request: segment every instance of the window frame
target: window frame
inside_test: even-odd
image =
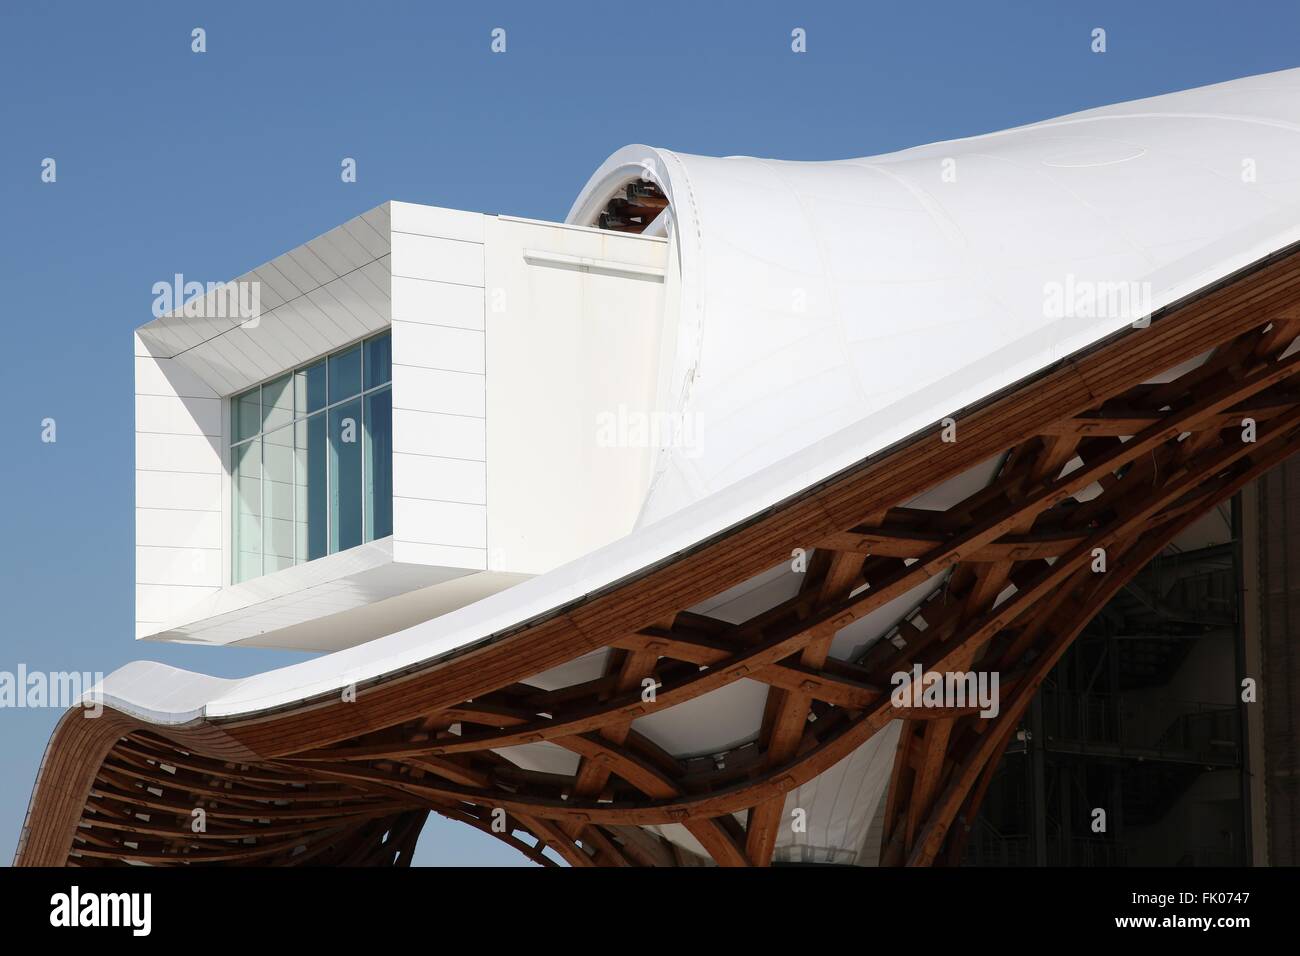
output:
[[[226,405],[229,423],[225,446],[226,476],[230,483],[230,493],[225,497],[230,509],[227,524],[230,544],[229,579],[231,585],[242,584],[287,568],[266,571],[266,436],[286,429],[290,430],[294,466],[290,512],[294,527],[291,535],[293,551],[291,568],[319,559],[299,555],[298,515],[299,511],[298,450],[296,444],[297,428],[320,416],[325,420],[327,440],[330,411],[355,401],[361,410],[355,423],[361,461],[359,506],[361,526],[361,544],[371,543],[371,521],[366,508],[366,490],[371,468],[365,443],[367,399],[371,396],[392,388],[392,329],[362,337],[227,396]],[[238,484],[236,472],[236,452],[255,441],[261,443],[258,456],[258,473],[259,572],[239,579]],[[331,402],[329,391],[330,360],[353,350],[359,350],[361,390]],[[269,429],[265,428],[264,387],[286,377],[289,381],[288,390],[292,400],[291,418]],[[295,376],[319,364],[324,368],[324,404],[309,412],[299,412]],[[378,384],[368,385],[367,344],[385,337],[389,338],[386,380]],[[331,467],[324,468],[326,506],[324,537],[327,557],[350,549],[331,550],[335,518],[331,502]],[[235,441],[241,405],[246,403],[256,391],[258,430]],[[390,432],[392,406],[390,401]]]

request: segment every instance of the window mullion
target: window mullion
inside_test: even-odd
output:
[[[291,566],[306,562],[312,552],[307,540],[311,533],[308,523],[312,500],[306,484],[312,479],[312,470],[308,465],[311,449],[298,447],[299,425],[304,429],[304,442],[310,442],[309,412],[310,404],[304,391],[305,408],[298,401],[298,373],[320,362],[324,391],[322,407],[318,411],[324,424],[323,471],[322,479],[324,503],[323,514],[324,554],[337,553],[336,540],[347,526],[343,509],[347,505],[339,491],[359,476],[360,490],[356,504],[361,510],[359,523],[361,543],[367,541],[373,532],[374,520],[367,512],[367,484],[375,482],[375,462],[371,460],[373,449],[368,449],[370,420],[366,397],[391,387],[391,371],[383,384],[373,385],[367,364],[370,352],[366,345],[392,333],[386,332],[358,341],[299,368],[289,370],[290,406],[287,451],[292,457],[287,479],[293,484],[289,496],[289,532],[293,539],[290,551]],[[240,450],[252,451],[246,446],[255,440],[258,444],[257,548],[259,575],[265,575],[268,554],[272,554],[278,564],[280,559],[268,509],[269,497],[268,457],[266,420],[267,408],[266,382],[256,386],[256,397],[247,402],[251,388],[243,391],[244,402],[237,396],[231,396],[232,414],[231,437],[240,439],[228,443],[229,472],[234,478],[231,504],[233,577],[242,579],[239,555],[251,553],[252,543],[243,541],[240,533],[241,489],[249,479],[235,466]],[[352,453],[338,452],[330,424],[332,411],[353,402],[358,406],[357,420],[360,462],[359,472],[351,472],[346,485],[341,470]],[[331,359],[345,355],[355,349],[359,352],[358,392],[330,401],[333,376]],[[257,418],[254,435],[240,435],[245,404],[255,405]],[[387,351],[391,364],[391,348],[384,346]],[[348,374],[340,387],[347,387]],[[339,458],[331,467],[331,457]],[[277,400],[274,410],[282,409]],[[339,510],[335,514],[335,497]],[[339,365],[340,375],[346,371]]]
[[[367,451],[366,432],[367,415],[366,404],[366,396],[363,377],[362,391],[357,400],[361,419],[358,424],[359,438],[361,445],[361,481],[358,505],[361,512],[361,540],[364,544],[369,540],[367,536],[368,524],[366,511],[368,464],[369,455]]]
[[[259,539],[258,544],[260,559],[259,567],[260,575],[265,575],[267,526],[266,503],[266,441],[264,435],[260,435],[259,440]]]
[[[256,568],[260,575],[266,574],[266,443],[265,432],[266,410],[266,385],[258,385],[257,390],[257,517],[257,553],[261,556]]]

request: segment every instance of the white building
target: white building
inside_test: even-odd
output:
[[[650,481],[662,349],[670,348],[668,240],[393,202],[377,207],[235,279],[259,292],[261,312],[241,317],[219,290],[144,325],[136,332],[137,636],[148,639],[336,650],[418,623],[571,561],[631,531]]]
[[[1005,389],[1044,376],[1062,360],[1300,241],[1300,70],[1108,107],[980,137],[843,162],[801,163],[691,156],[637,145],[618,152],[596,171],[561,225],[390,201],[239,277],[261,296],[257,316],[230,315],[218,290],[143,325],[136,332],[137,638],[254,645],[332,652],[298,665],[237,681],[220,681],[141,662],[106,681],[108,705],[152,727],[252,719],[442,662],[674,560]],[[874,864],[900,722],[895,720],[824,772],[785,792],[785,807],[807,810],[808,828],[777,835],[775,859]],[[743,761],[762,728],[769,685],[746,677],[680,704],[628,718],[634,731],[677,760]],[[719,622],[742,622],[798,593],[802,573],[786,560],[689,610]],[[939,572],[833,635],[828,657],[846,666],[916,612],[946,580]],[[521,770],[577,777],[582,757],[545,735],[494,751]],[[1003,462],[995,455],[905,503],[916,512],[941,510],[986,486]],[[523,680],[543,693],[602,678],[611,652],[601,648]],[[679,849],[708,857],[698,832],[676,822],[652,827]]]

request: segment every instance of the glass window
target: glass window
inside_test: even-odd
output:
[[[262,418],[260,431],[267,432],[290,423],[294,416],[294,396],[291,390],[291,376],[286,376],[263,385],[261,398]]]
[[[356,346],[346,351],[329,357],[328,364],[328,395],[330,404],[342,401],[359,394],[362,390],[362,376],[361,367],[362,351],[360,346]]]
[[[294,374],[296,411],[299,416],[318,411],[326,406],[326,363],[322,360],[304,369],[300,369]]]
[[[254,388],[235,398],[232,404],[232,426],[233,442],[243,441],[258,434],[261,429],[260,396],[260,388]]]
[[[392,491],[391,388],[369,393],[365,398],[365,540],[369,541],[392,535]]]
[[[387,332],[231,398],[232,580],[236,583],[302,563],[392,534],[391,341]]]
[[[295,491],[293,425],[290,424],[264,435],[262,439],[262,472],[263,574],[293,566],[295,551],[294,518],[294,495]]]
[[[385,334],[368,340],[364,344],[364,388],[369,390],[391,382],[391,335]]]
[[[347,549],[362,543],[362,403],[358,400],[332,407],[328,412],[329,421],[330,543],[331,552]]]
[[[297,497],[296,523],[297,535],[296,557],[299,562],[328,555],[327,443],[326,414],[320,413],[296,423],[296,461],[295,466]]]
[[[237,583],[262,574],[261,497],[261,440],[256,438],[232,449],[233,533],[232,548],[234,557],[233,580]]]

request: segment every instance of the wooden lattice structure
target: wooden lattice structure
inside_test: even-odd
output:
[[[111,710],[95,721],[70,711],[52,737],[17,858],[21,864],[405,864],[429,811],[491,832],[541,864],[546,846],[574,865],[669,865],[702,862],[645,826],[682,823],[720,866],[770,864],[788,792],[835,765],[896,718],[904,721],[883,816],[882,864],[956,863],[993,772],[1040,682],[1090,618],[1180,531],[1293,452],[1300,427],[1300,355],[1285,354],[1300,332],[1300,254],[1289,250],[1155,316],[1149,327],[1128,329],[955,416],[957,441],[944,442],[939,424],[662,563],[566,607],[452,655],[357,689],[356,700],[320,699],[247,718],[162,728]],[[680,758],[637,733],[636,718],[710,693],[743,678],[768,684],[766,711],[752,741],[721,758]],[[890,700],[890,675],[919,663],[927,672],[981,668],[1002,674],[1000,713],[990,720],[969,710],[899,709]],[[745,622],[729,623],[687,610],[784,562],[798,549],[815,549],[800,593]],[[837,660],[827,653],[835,633],[939,574],[947,583],[857,661]],[[992,483],[942,512],[902,504],[992,458],[1001,461]],[[581,757],[573,776],[523,770],[493,751],[546,740]],[[541,691],[525,679],[601,648],[613,649],[605,675],[573,686]],[[658,684],[653,704],[642,699],[646,677]],[[196,807],[207,815],[206,832],[193,832]]]

